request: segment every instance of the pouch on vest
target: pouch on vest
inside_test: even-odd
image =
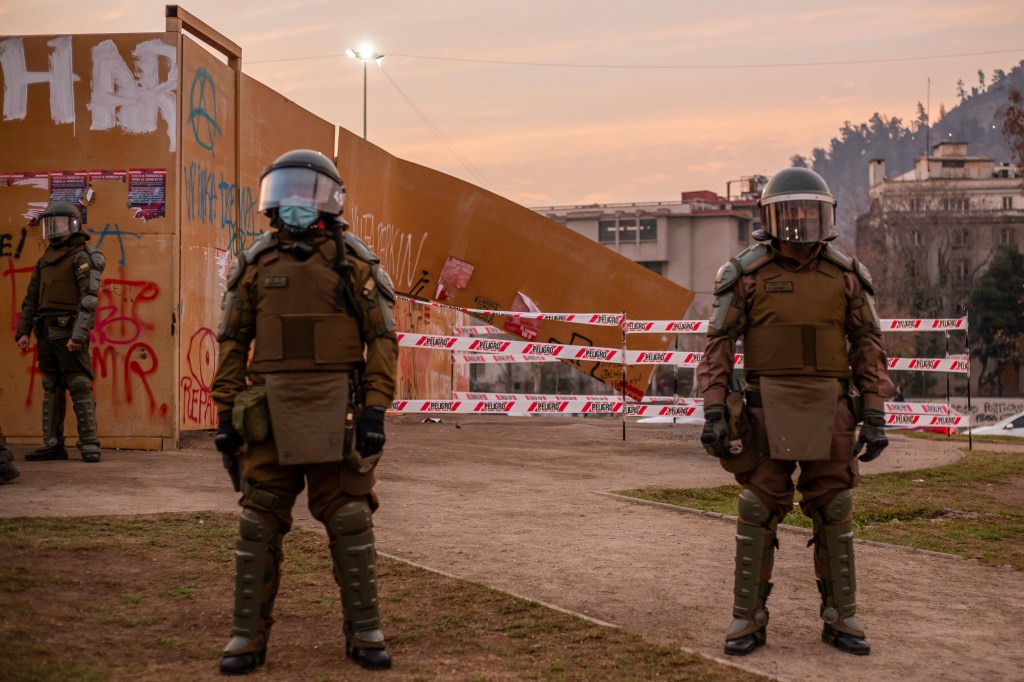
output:
[[[237,431],[243,435],[248,443],[258,443],[266,440],[270,430],[270,420],[267,399],[266,387],[261,384],[252,386],[237,395],[232,410],[232,424]]]
[[[348,410],[350,377],[347,372],[273,372],[265,375],[269,412],[279,465],[297,465],[342,462],[345,456],[345,416]]]
[[[70,338],[72,334],[75,315],[59,315],[59,316],[48,318],[46,322],[47,330],[47,338],[52,341],[62,341]]]
[[[734,391],[728,394],[725,401],[728,415],[729,439],[729,456],[720,458],[720,463],[725,470],[731,473],[744,473],[753,469],[761,456],[759,444],[751,415],[744,401],[742,392]]]
[[[771,460],[812,461],[829,459],[836,411],[841,383],[835,378],[799,376],[761,376],[760,383]]]

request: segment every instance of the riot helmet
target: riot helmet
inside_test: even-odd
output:
[[[41,214],[41,222],[43,226],[43,237],[52,242],[58,242],[72,235],[81,231],[81,216],[77,206],[67,201],[52,201]]]
[[[781,241],[806,244],[824,241],[836,237],[834,229],[836,202],[824,179],[812,170],[800,166],[780,171],[768,181],[758,202],[761,211],[762,229],[771,237]]]
[[[297,231],[303,231],[315,225],[323,215],[338,216],[342,212],[345,192],[343,183],[333,163],[319,151],[301,149],[288,152],[278,157],[261,175],[258,210],[270,218],[275,225]]]

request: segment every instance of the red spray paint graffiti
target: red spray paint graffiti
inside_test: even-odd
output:
[[[181,418],[184,423],[214,428],[217,424],[216,408],[210,392],[216,370],[217,352],[216,334],[209,328],[201,327],[191,336],[186,359],[189,374],[182,377],[180,382],[181,404]]]

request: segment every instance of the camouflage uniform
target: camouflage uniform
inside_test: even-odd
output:
[[[98,462],[100,458],[100,443],[97,432],[96,407],[92,385],[93,377],[89,349],[89,332],[93,328],[102,272],[105,266],[105,259],[100,251],[86,243],[88,236],[79,232],[47,248],[35,267],[23,302],[15,339],[36,333],[38,367],[41,374],[43,391],[42,428],[44,447],[28,455],[25,459],[67,459],[64,443],[65,392],[70,393],[78,427],[79,438],[77,444],[85,461]],[[68,339],[81,343],[81,348],[75,351],[67,350]]]
[[[828,243],[818,243],[805,262],[784,257],[772,244],[760,243],[748,249],[720,269],[715,288],[716,300],[698,378],[705,405],[728,404],[737,340],[743,338],[746,409],[736,416],[736,400],[729,408],[730,419],[746,418],[751,428],[746,449],[736,457],[721,459],[740,485],[733,619],[726,636],[726,653],[745,653],[753,649],[730,651],[730,643],[741,641],[763,645],[778,523],[793,509],[793,475],[799,465],[797,488],[801,493],[801,510],[814,521],[814,565],[822,600],[822,614],[828,633],[839,632],[864,640],[864,630],[853,616],[856,610],[852,536],[852,490],[859,482],[858,462],[853,452],[859,400],[865,408],[881,410],[892,388],[872,298],[873,286],[866,268]],[[813,432],[812,455],[786,456],[788,446],[806,454],[801,432]],[[832,423],[831,435],[821,426]]]
[[[306,484],[311,514],[323,524],[330,537],[335,579],[341,591],[347,649],[384,649],[386,645],[379,623],[376,583],[376,559],[371,515],[378,505],[374,490],[373,462],[362,461],[353,444],[353,423],[363,407],[388,408],[394,396],[397,368],[397,346],[393,313],[394,291],[376,256],[352,234],[342,233],[349,265],[348,279],[356,309],[345,311],[338,305],[339,283],[336,231],[339,225],[298,238],[282,232],[266,234],[239,258],[230,274],[219,335],[219,365],[211,390],[220,411],[232,410],[234,423],[246,438],[240,470],[243,509],[237,551],[237,574],[233,636],[223,654],[227,658],[251,654],[262,664],[273,620],[272,611],[280,577],[283,537],[292,528],[292,506]],[[252,363],[247,367],[249,348],[254,344]]]

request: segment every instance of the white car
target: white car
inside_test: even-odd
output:
[[[974,435],[999,435],[1019,437],[1024,437],[1024,411],[990,425],[987,425],[970,429]]]

